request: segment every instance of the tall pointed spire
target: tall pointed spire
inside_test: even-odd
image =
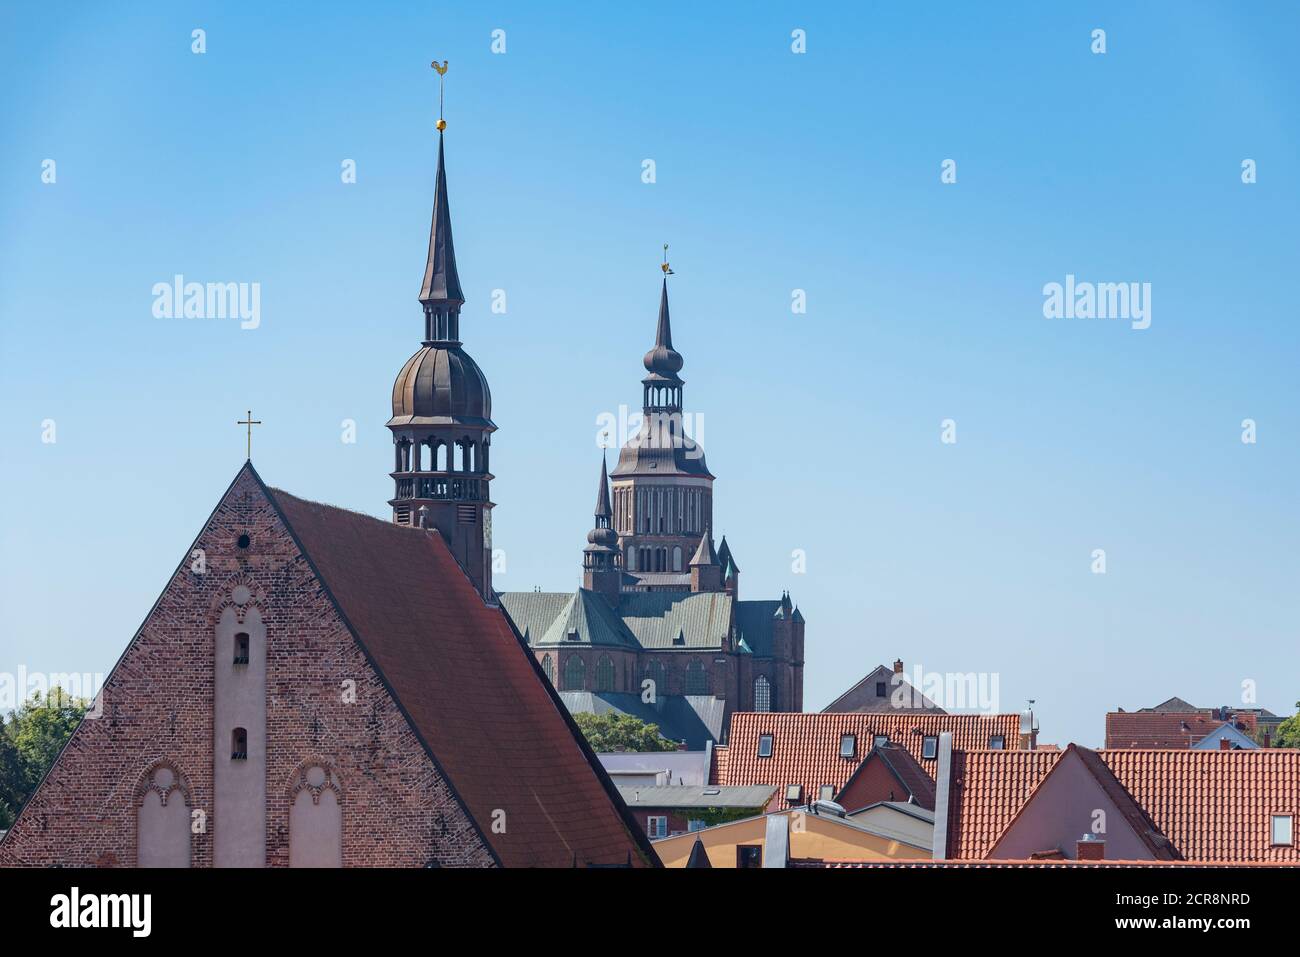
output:
[[[675,382],[680,382],[678,374],[684,363],[683,357],[672,348],[671,331],[666,276],[662,286],[655,345],[644,357],[643,364],[651,374]]]
[[[612,510],[609,489],[607,467],[604,457],[602,455],[602,467],[595,513],[595,518],[611,518]]]
[[[440,131],[434,203],[430,234],[428,255],[419,300],[427,306],[449,304],[462,305],[465,301],[458,276],[455,258],[445,170],[443,136]]]

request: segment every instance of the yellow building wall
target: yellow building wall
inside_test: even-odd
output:
[[[790,826],[790,857],[838,861],[930,859],[930,851],[869,834],[832,819],[806,814],[795,817]],[[712,868],[736,868],[736,846],[757,844],[765,848],[766,818],[759,817],[656,841],[652,843],[666,868],[684,868],[696,839],[702,840]]]

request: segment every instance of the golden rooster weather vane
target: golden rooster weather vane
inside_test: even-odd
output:
[[[674,275],[673,271],[670,267],[667,259],[668,243],[663,245],[664,256],[661,268],[665,276],[670,275]]]
[[[441,132],[447,127],[443,116],[443,106],[444,78],[448,68],[448,61],[444,59],[440,66],[436,60],[431,62],[431,66],[439,74],[439,118],[435,127]]]

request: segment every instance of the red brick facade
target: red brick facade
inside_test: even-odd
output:
[[[337,778],[341,792],[344,866],[493,866],[495,857],[348,630],[253,475],[242,470],[193,546],[203,552],[203,566],[188,554],[105,683],[102,718],[84,720],[0,847],[0,865],[134,866],[137,859],[137,809],[150,767],[167,761],[180,772],[181,793],[192,811],[202,811],[191,836],[191,866],[213,865],[213,833],[223,825],[213,803],[214,627],[240,584],[250,591],[238,613],[257,606],[267,626],[266,864],[286,867],[289,857],[289,806],[304,763],[326,764]],[[242,550],[236,542],[245,533],[251,542]]]

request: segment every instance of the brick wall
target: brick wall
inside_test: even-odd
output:
[[[188,554],[104,685],[102,718],[85,720],[0,847],[0,866],[134,865],[136,861],[136,811],[144,774],[159,761],[169,761],[182,772],[191,808],[204,811],[206,823],[191,839],[192,866],[212,866],[212,835],[222,824],[213,802],[214,628],[223,609],[234,604],[240,615],[257,606],[267,626],[266,864],[288,866],[290,791],[303,764],[324,763],[332,769],[342,788],[344,866],[492,866],[493,857],[348,631],[252,475],[242,471],[195,543],[204,553],[205,569],[197,573]],[[347,682],[355,683],[354,701],[344,701]],[[236,544],[243,533],[251,539],[246,550]]]

